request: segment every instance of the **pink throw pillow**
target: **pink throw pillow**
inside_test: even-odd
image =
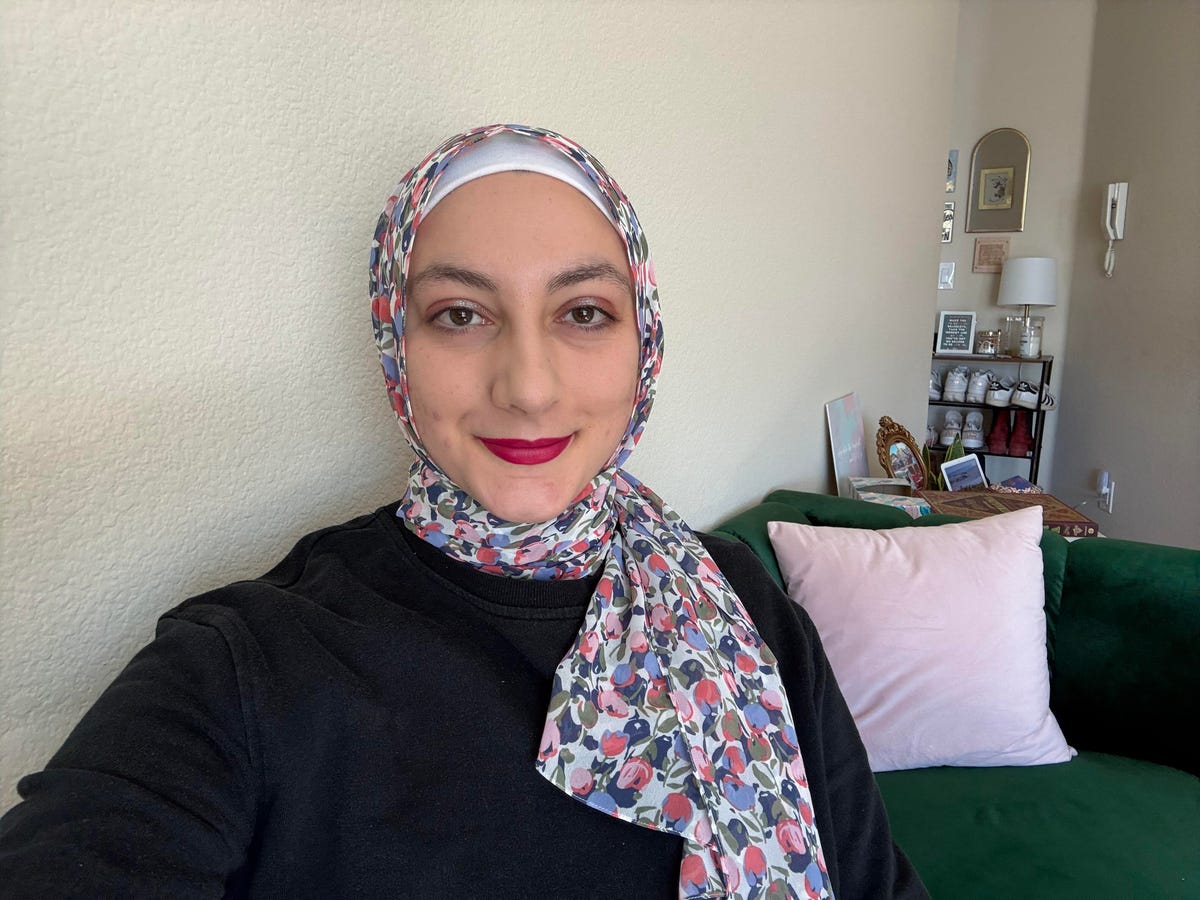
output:
[[[801,605],[813,619],[838,682],[863,739],[874,772],[945,765],[966,766],[1033,765],[1068,761],[1074,755],[1050,710],[1041,550],[1042,508],[1034,507],[964,523],[930,527],[899,527],[881,531],[773,522],[767,528],[791,599]]]

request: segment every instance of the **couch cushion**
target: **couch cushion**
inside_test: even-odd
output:
[[[1048,766],[977,769],[934,768],[877,775],[896,841],[910,857],[935,900],[971,900],[1018,897],[1090,900],[1100,897],[1175,898],[1200,895],[1200,780],[1186,773],[1146,762],[1084,751],[1071,762]]]
[[[909,526],[914,520],[905,512],[896,508],[854,499],[781,489],[772,492],[764,498],[764,503],[780,503],[802,512],[811,524],[841,527],[871,528],[876,529]]]
[[[898,528],[880,531],[773,522],[767,527],[790,596],[812,616],[875,771],[946,765],[983,766],[1040,764],[1066,761],[1072,755],[1050,711],[1041,551],[1042,513],[1038,506],[1006,514],[937,528]]]
[[[1079,746],[1152,760],[1200,775],[1200,744],[1185,735],[1200,717],[1200,571],[1200,553],[1193,550],[1109,539],[1085,538],[1070,545],[1056,675],[1050,699],[1064,729]]]
[[[933,514],[913,519],[901,510],[864,501],[792,490],[779,489],[768,494],[761,506],[787,507],[791,516],[779,515],[769,520],[757,515],[758,507],[748,510],[717,526],[716,532],[732,534],[728,526],[736,524],[738,528],[737,537],[747,543],[758,553],[773,576],[778,574],[773,552],[763,555],[765,541],[751,540],[749,534],[760,528],[765,531],[767,521],[805,521],[811,524],[863,528],[926,527],[968,521],[962,517]],[[1046,530],[1041,540],[1047,633],[1047,649],[1052,681],[1055,673],[1056,632],[1060,614],[1069,542],[1054,532]]]

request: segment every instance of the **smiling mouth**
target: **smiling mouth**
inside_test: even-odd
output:
[[[478,438],[495,456],[507,462],[518,465],[538,465],[551,461],[564,451],[572,439],[571,434],[563,437],[544,438],[533,440],[490,438]]]

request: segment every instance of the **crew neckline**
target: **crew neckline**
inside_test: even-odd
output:
[[[600,571],[584,579],[567,579],[547,581],[515,578],[485,573],[466,563],[453,558],[422,539],[404,525],[397,516],[398,502],[381,510],[381,516],[402,547],[410,551],[419,563],[436,575],[448,581],[472,597],[503,608],[509,614],[518,614],[522,611],[537,611],[581,614],[591,602],[601,576]]]

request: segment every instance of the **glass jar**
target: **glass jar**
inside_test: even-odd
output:
[[[1008,315],[1003,318],[1002,327],[1003,334],[1001,340],[1000,355],[1014,357],[1018,356],[1022,326],[1025,320],[1022,315]]]
[[[1018,347],[1018,357],[1028,359],[1035,359],[1041,356],[1042,335],[1044,322],[1044,316],[1032,316],[1022,321]]]
[[[976,332],[974,351],[976,355],[994,356],[998,355],[1000,351],[1002,338],[1002,330],[983,330]]]

